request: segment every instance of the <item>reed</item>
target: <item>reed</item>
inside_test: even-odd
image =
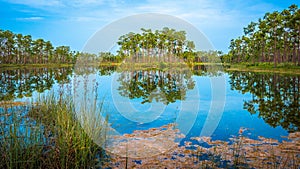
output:
[[[75,112],[74,105],[71,98],[66,96],[58,96],[61,98],[57,99],[53,93],[39,98],[35,104],[7,107],[0,109],[0,130],[1,134],[0,139],[0,168],[86,168],[95,168],[101,166],[102,160],[106,158],[104,150],[96,144],[82,125],[94,126],[89,130],[98,131],[102,131],[106,129],[106,123],[96,123],[96,121],[85,121],[85,123],[79,123]],[[102,106],[98,110],[94,109],[93,112],[82,112],[82,114],[92,114],[94,118],[101,118]],[[101,141],[105,142],[105,134],[98,137],[103,137]],[[86,120],[93,119],[86,117],[82,117]]]

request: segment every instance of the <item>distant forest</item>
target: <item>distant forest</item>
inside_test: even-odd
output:
[[[228,54],[222,56],[222,61],[226,63],[238,63],[242,62],[257,63],[266,62],[270,63],[274,63],[274,67],[279,63],[292,63],[296,65],[300,65],[300,11],[297,5],[294,4],[280,12],[276,11],[271,13],[266,13],[263,18],[259,18],[257,22],[251,22],[248,26],[244,28],[244,35],[235,39],[231,40]]]
[[[214,62],[219,59],[221,52],[219,51],[195,51],[195,45],[193,41],[186,40],[186,31],[176,31],[175,29],[165,28],[153,31],[150,29],[141,28],[142,33],[135,33],[131,32],[120,37],[118,42],[119,48],[118,52],[115,54],[108,52],[99,52],[98,54],[84,53],[76,51],[71,51],[70,46],[62,46],[54,47],[51,42],[40,39],[33,40],[31,35],[16,34],[8,30],[0,30],[0,42],[1,46],[0,55],[0,64],[62,64],[66,63],[71,64],[75,63],[78,57],[84,58],[94,62],[111,63],[119,63],[128,58],[132,58],[132,61],[139,62],[178,62],[180,58],[187,63]]]
[[[57,64],[66,63],[74,63],[79,53],[71,50],[69,46],[62,46],[54,47],[50,41],[46,41],[42,39],[38,39],[34,40],[32,39],[31,35],[16,34],[8,30],[0,30],[0,63],[3,64],[40,64],[59,63]]]

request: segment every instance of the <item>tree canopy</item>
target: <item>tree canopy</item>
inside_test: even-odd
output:
[[[16,34],[8,30],[0,30],[0,64],[46,64],[53,63],[57,64],[64,63],[75,63],[80,55],[81,60],[88,60],[94,63],[104,62],[115,63],[119,63],[126,59],[132,59],[130,61],[147,63],[152,62],[178,62],[181,60],[189,64],[197,62],[210,62],[215,60],[221,53],[217,51],[196,51],[194,42],[186,39],[186,32],[182,30],[178,31],[174,29],[165,27],[161,30],[157,30],[153,31],[150,29],[141,28],[141,33],[136,33],[130,32],[120,37],[117,43],[119,49],[116,54],[110,53],[111,52],[100,51],[99,54],[83,53],[76,51],[71,51],[70,46],[60,46],[54,47],[51,42],[40,38],[35,40],[29,35]]]
[[[229,63],[252,62],[250,63],[265,62],[274,63],[275,67],[278,63],[289,62],[300,65],[300,42],[299,44],[300,36],[300,11],[297,5],[294,4],[280,12],[279,11],[275,11],[271,13],[266,13],[263,18],[259,18],[257,22],[252,22],[244,28],[244,35],[235,39],[231,40],[228,54],[222,57],[223,62]]]
[[[74,63],[76,60],[77,55],[78,57],[78,52],[72,51],[69,46],[62,46],[54,47],[50,41],[46,41],[43,39],[39,39],[33,40],[31,35],[16,34],[8,30],[0,30],[0,64],[37,64],[60,63]]]
[[[193,41],[186,40],[186,31],[178,31],[166,27],[161,30],[157,30],[153,31],[150,29],[141,28],[142,33],[135,33],[131,32],[120,37],[118,43],[120,48],[117,54],[123,58],[130,58],[136,62],[146,62],[153,61],[174,62],[181,58],[187,57],[191,56],[195,49],[195,45]]]

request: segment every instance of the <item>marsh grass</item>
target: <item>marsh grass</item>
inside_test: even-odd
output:
[[[102,160],[106,158],[104,150],[96,144],[94,142],[88,133],[84,130],[82,125],[78,122],[72,101],[72,99],[66,96],[60,96],[61,98],[57,99],[52,93],[44,97],[40,97],[35,104],[6,107],[1,109],[0,126],[0,130],[1,134],[0,139],[0,168],[96,168],[97,166],[101,166]],[[86,121],[86,123],[94,127],[89,130],[100,131],[106,128],[102,126],[104,123],[98,123],[91,121]],[[96,109],[92,114],[101,114]],[[92,119],[86,117],[84,119]]]

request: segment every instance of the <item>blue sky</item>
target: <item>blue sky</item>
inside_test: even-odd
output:
[[[188,0],[184,1],[164,0],[149,0],[145,1],[139,0],[131,0],[127,1],[121,0],[60,0],[0,0],[0,29],[6,30],[10,30],[16,33],[28,34],[32,35],[34,39],[41,38],[51,41],[55,46],[62,45],[68,45],[74,50],[81,50],[88,39],[97,31],[114,21],[133,14],[154,13],[166,14],[178,17],[187,21],[203,32],[212,43],[216,50],[220,50],[227,52],[230,40],[242,35],[244,27],[252,21],[256,21],[267,12],[271,12],[276,10],[280,11],[286,8],[292,4],[299,4],[298,0],[217,0]]]

